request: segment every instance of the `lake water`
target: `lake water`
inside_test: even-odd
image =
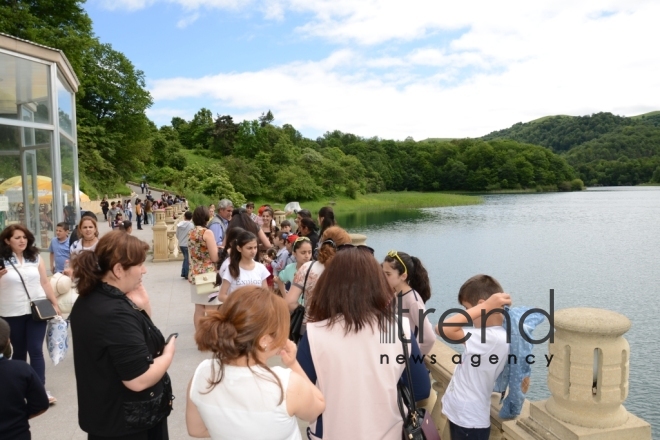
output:
[[[571,307],[596,307],[614,310],[627,316],[632,322],[632,328],[625,336],[630,344],[630,387],[628,399],[624,404],[629,411],[651,423],[656,434],[660,429],[660,328],[658,324],[660,280],[660,187],[617,188],[591,189],[583,192],[504,195],[486,195],[482,205],[364,214],[338,218],[338,222],[350,231],[366,234],[380,261],[391,248],[420,257],[430,273],[433,295],[427,306],[438,310],[431,317],[435,324],[443,311],[458,306],[457,293],[463,282],[474,274],[485,273],[494,276],[513,297],[514,304],[549,309],[549,289],[555,290],[555,310]],[[529,398],[535,400],[547,398],[549,394],[546,384],[547,368],[538,361],[534,366]],[[535,346],[536,359],[542,359],[547,350],[546,344]],[[537,335],[547,335],[548,324],[537,329]]]

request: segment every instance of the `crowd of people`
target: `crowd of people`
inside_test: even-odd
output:
[[[190,436],[218,439],[301,439],[297,418],[310,422],[306,435],[311,439],[401,439],[403,422],[399,407],[398,386],[410,386],[415,401],[424,401],[431,393],[429,374],[424,363],[412,360],[431,353],[437,330],[424,312],[432,293],[427,270],[419,259],[401,251],[391,251],[379,262],[370,246],[352,244],[350,235],[336,223],[332,207],[323,207],[315,220],[309,210],[297,211],[294,226],[287,220],[276,224],[272,207],[264,204],[256,212],[253,202],[239,209],[225,198],[215,206],[198,206],[177,224],[176,235],[184,258],[180,276],[189,283],[197,348],[212,355],[192,372],[186,396],[186,423]],[[58,224],[50,249],[51,272],[64,272],[75,281],[79,296],[69,317],[71,321],[80,426],[90,439],[160,440],[169,438],[167,420],[172,408],[172,385],[167,371],[176,355],[176,334],[166,339],[152,320],[149,296],[142,285],[148,244],[131,235],[125,224],[100,237],[95,217],[85,215],[78,224],[76,241],[71,242],[66,223]],[[47,298],[59,311],[32,233],[18,224],[5,228],[0,237],[0,352],[12,345],[11,369],[7,367],[9,355],[0,355],[0,370],[22,377],[27,387],[0,389],[0,416],[11,413],[12,425],[0,421],[0,438],[29,438],[28,419],[43,412],[55,400],[45,389],[45,365],[42,351],[46,322],[32,319],[29,300]],[[490,393],[500,365],[469,372],[460,364],[443,401],[454,438],[488,439]],[[459,300],[478,327],[482,310],[488,312],[511,302],[493,278],[482,275],[468,280],[459,293]],[[492,345],[466,345],[466,356],[477,349],[481,354],[502,353],[508,348],[497,329]],[[300,341],[290,340],[290,313],[301,306],[305,309]],[[154,209],[146,188],[146,204],[138,198],[133,205],[140,222],[149,223],[147,207]],[[393,330],[404,335],[408,343],[382,344],[382,335]],[[109,224],[114,224],[123,209],[113,202],[104,213]],[[270,367],[268,360],[279,355],[283,367]],[[503,329],[495,317],[489,317],[486,326]],[[397,361],[409,352],[409,366]],[[449,319],[463,325],[463,314]],[[177,200],[166,195],[159,204]],[[9,432],[16,437],[2,437]]]
[[[171,194],[167,192],[163,192],[158,200],[152,194],[148,189],[144,199],[136,197],[133,202],[129,199],[109,202],[107,195],[102,199],[100,205],[105,221],[107,221],[110,228],[114,229],[126,227],[127,221],[132,227],[132,223],[134,217],[137,224],[137,230],[143,230],[142,225],[154,225],[154,220],[153,211],[160,209],[164,209],[176,203],[182,202],[187,203],[186,198],[176,194]]]

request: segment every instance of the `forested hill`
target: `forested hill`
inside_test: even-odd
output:
[[[526,123],[518,123],[509,128],[493,132],[481,138],[484,140],[507,139],[544,146],[552,149],[556,152],[567,151],[576,146],[616,131],[623,127],[635,127],[647,125],[660,128],[660,111],[634,117],[625,117],[614,115],[610,113],[602,112],[591,115],[583,116],[550,116]]]
[[[484,136],[482,140],[509,139],[544,146],[562,154],[587,185],[633,185],[651,182],[660,183],[660,112],[653,112],[634,117],[617,116],[610,113],[599,113],[588,116],[553,116],[526,123],[518,123],[507,129],[496,131]]]

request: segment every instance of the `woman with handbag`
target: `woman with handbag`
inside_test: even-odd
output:
[[[209,211],[207,207],[200,205],[193,212],[192,221],[195,228],[189,232],[188,247],[190,265],[189,274],[189,279],[191,291],[191,302],[195,304],[194,319],[194,325],[196,329],[200,319],[205,316],[207,310],[216,309],[220,303],[216,297],[209,301],[208,296],[211,292],[203,291],[200,295],[196,281],[197,275],[212,274],[211,281],[216,282],[215,265],[219,260],[219,255],[215,237],[212,231],[206,227],[208,221]]]
[[[46,274],[45,264],[35,244],[35,237],[24,225],[10,225],[4,229],[0,235],[0,295],[0,316],[10,324],[10,339],[14,349],[13,359],[26,361],[29,353],[30,364],[37,374],[41,381],[45,386],[45,363],[43,353],[43,345],[48,320],[41,320],[38,310],[34,311],[36,305],[50,308],[50,314],[41,309],[44,318],[55,313],[60,314],[56,298]],[[47,391],[50,404],[57,400]]]
[[[83,252],[73,260],[74,275],[79,295],[70,315],[74,351],[74,362],[78,399],[79,426],[88,434],[88,440],[168,440],[167,418],[172,408],[172,387],[167,371],[173,359],[175,348],[175,338],[170,338],[167,343],[146,312],[130,300],[126,294],[139,288],[146,270],[144,263],[149,246],[137,238],[120,231],[112,231],[103,236],[93,252]]]
[[[400,359],[404,359],[404,345],[396,337],[400,327],[411,344],[404,344],[410,353],[410,375],[414,383],[414,400],[426,399],[430,391],[429,373],[424,364],[413,359],[421,359],[419,348],[411,332],[407,318],[395,316],[392,292],[381,268],[368,247],[347,245],[338,248],[335,256],[318,280],[308,306],[308,319],[306,331],[299,344],[297,358],[310,380],[318,385],[325,398],[326,408],[322,416],[308,428],[309,438],[329,440],[360,439],[401,440],[404,423],[398,407],[398,383],[410,384]],[[392,343],[384,342],[384,337],[390,337]]]
[[[299,440],[301,436],[296,417],[309,421],[315,420],[325,408],[323,395],[307,377],[295,358],[296,348],[292,341],[287,341],[289,331],[287,306],[283,299],[265,288],[254,285],[240,288],[230,296],[220,309],[202,320],[194,337],[200,350],[212,352],[212,359],[205,360],[197,368],[188,388],[186,411],[186,422],[189,434],[195,437],[210,437],[214,440],[258,439]],[[279,355],[287,368],[268,366],[268,360]]]

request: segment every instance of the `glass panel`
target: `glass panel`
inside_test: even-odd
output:
[[[0,53],[0,118],[29,121],[43,123],[51,123],[51,107],[49,87],[49,66],[9,55],[4,53]]]
[[[57,81],[58,105],[58,109],[60,129],[64,130],[71,135],[73,135],[73,116],[72,105],[73,95],[65,86],[58,74]]]
[[[61,170],[62,191],[62,204],[64,211],[64,219],[69,225],[71,231],[76,223],[76,214],[78,210],[75,206],[79,206],[74,197],[74,144],[64,136],[60,135]]]
[[[0,229],[4,229],[8,224],[21,223],[19,216],[19,206],[22,207],[23,198],[21,190],[11,192],[7,193],[7,188],[12,186],[12,181],[7,180],[13,177],[21,175],[20,156],[17,154],[9,156],[1,153],[0,158]]]
[[[0,223],[10,224],[14,222],[24,224],[35,234],[37,246],[41,246],[45,243],[47,248],[50,239],[53,235],[53,225],[55,221],[52,210],[52,171],[51,158],[52,132],[47,130],[34,129],[0,125],[0,195],[7,198],[8,209],[1,214]]]

